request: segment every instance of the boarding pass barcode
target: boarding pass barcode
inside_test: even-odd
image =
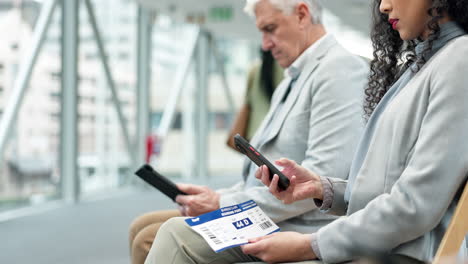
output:
[[[272,226],[272,223],[269,221],[267,221],[262,223],[258,226],[260,226],[262,230],[264,230]]]

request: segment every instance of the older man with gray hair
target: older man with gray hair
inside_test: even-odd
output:
[[[255,16],[256,25],[262,34],[262,48],[270,51],[279,64],[284,68],[286,77],[274,92],[270,110],[250,143],[271,160],[287,156],[303,166],[324,175],[346,179],[352,156],[363,128],[362,111],[362,96],[368,73],[367,64],[361,59],[351,54],[338,44],[334,37],[327,33],[321,22],[321,7],[317,0],[247,0],[246,11]],[[177,202],[187,207],[188,216],[198,215],[207,211],[252,200],[284,231],[294,231],[309,234],[334,220],[336,218],[320,213],[312,200],[306,200],[290,205],[285,205],[271,195],[266,187],[255,178],[256,166],[246,159],[243,176],[244,180],[235,186],[215,192],[199,187],[179,185],[182,190],[191,195],[177,197]],[[229,249],[219,253],[213,252],[206,242],[185,223],[184,218],[176,217],[165,222],[159,230],[145,263],[228,263],[259,260],[243,253],[239,247]],[[304,245],[299,243],[291,243],[291,252],[309,252],[310,248],[295,248]],[[294,233],[301,241],[310,239],[308,235]]]
[[[311,17],[311,22],[314,24],[322,24],[322,17],[323,13],[321,4],[316,0],[268,0],[273,6],[282,11],[287,15],[291,15],[295,10],[296,5],[302,2],[309,8],[309,12]],[[249,16],[256,17],[255,10],[257,3],[261,0],[246,0],[246,4],[244,10]]]

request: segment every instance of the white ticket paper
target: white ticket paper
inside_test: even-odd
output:
[[[242,245],[248,243],[248,239],[267,235],[279,231],[279,227],[261,210],[253,200],[251,200],[240,204],[226,207],[195,217],[186,219],[187,224],[204,238],[210,246],[215,252],[219,252],[231,247]]]

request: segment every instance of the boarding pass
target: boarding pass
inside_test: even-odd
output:
[[[242,245],[248,243],[248,239],[264,236],[274,232],[279,231],[279,227],[263,212],[253,200],[239,204],[222,208],[196,217],[186,219],[187,224],[204,238],[212,249],[217,253],[231,247]]]

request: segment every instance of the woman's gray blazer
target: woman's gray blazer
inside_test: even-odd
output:
[[[467,180],[468,162],[468,36],[462,36],[450,42],[429,60],[426,64],[387,106],[379,120],[367,154],[355,181],[347,208],[343,197],[346,183],[337,179],[333,180],[334,198],[330,212],[347,215],[318,230],[317,241],[323,261],[332,263],[350,260],[357,250],[386,251],[409,256],[422,261],[431,261],[435,253],[452,215],[457,199],[460,186]]]

